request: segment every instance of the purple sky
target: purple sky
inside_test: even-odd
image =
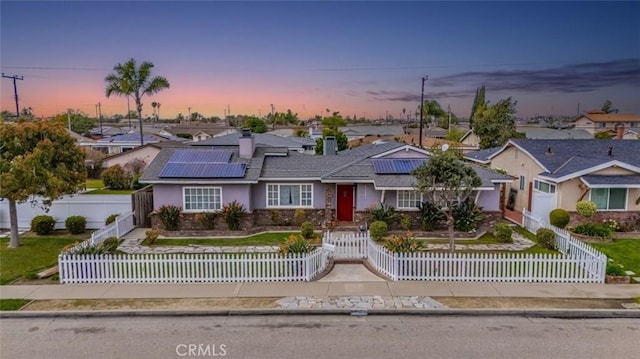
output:
[[[198,111],[206,116],[222,116],[228,105],[232,114],[267,114],[273,104],[276,111],[293,110],[303,118],[332,111],[371,118],[389,115],[400,118],[403,108],[412,114],[419,105],[421,77],[428,74],[424,99],[436,100],[459,116],[468,117],[476,88],[484,83],[488,99],[493,103],[510,95],[518,101],[518,116],[548,115],[576,115],[579,103],[581,111],[600,108],[606,99],[624,113],[640,113],[640,2],[223,2],[25,2],[1,1],[1,63],[4,74],[25,76],[18,84],[20,107],[32,107],[36,116],[47,116],[73,108],[95,116],[95,104],[101,102],[103,114],[126,113],[126,98],[104,96],[104,78],[116,64],[132,58],[154,62],[154,73],[168,78],[172,88],[145,100],[144,115],[151,115],[151,101],[160,101],[162,118]],[[13,85],[10,79],[1,79],[1,110],[14,111]]]

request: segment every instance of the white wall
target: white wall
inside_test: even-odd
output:
[[[131,195],[76,195],[72,197],[67,196],[53,202],[48,213],[41,208],[41,201],[34,206],[28,202],[17,205],[18,219],[18,228],[29,228],[33,217],[44,214],[52,216],[57,220],[56,229],[65,229],[65,219],[70,216],[77,215],[84,216],[87,220],[87,229],[97,229],[103,227],[105,219],[112,214],[121,214],[128,213],[132,210]],[[9,204],[7,199],[0,200],[0,228],[6,229],[10,229]]]

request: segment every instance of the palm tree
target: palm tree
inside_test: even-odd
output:
[[[154,101],[153,103],[152,101],[153,114],[154,118],[157,118],[157,111],[156,113],[157,105],[158,103]]]
[[[119,63],[113,67],[114,73],[108,75],[104,78],[107,84],[105,92],[107,98],[113,94],[121,96],[127,96],[131,95],[135,101],[137,110],[140,129],[140,137],[141,145],[143,145],[142,112],[142,98],[145,94],[149,96],[170,87],[168,80],[161,76],[151,77],[151,70],[155,65],[147,61],[141,63],[138,68],[135,60],[132,59],[123,64]]]

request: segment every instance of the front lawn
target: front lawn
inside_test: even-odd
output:
[[[640,275],[640,239],[626,238],[624,239],[617,239],[613,242],[609,243],[589,243],[595,248],[604,253],[616,263],[623,265],[625,271],[630,270],[636,273],[636,275]]]
[[[85,195],[105,195],[103,194],[109,195],[113,195],[130,194],[134,192],[134,190],[120,190],[100,189],[94,189],[96,190],[92,190],[82,193]]]
[[[100,189],[105,187],[103,181],[100,179],[87,179],[85,184],[87,189],[97,188]]]
[[[8,249],[9,238],[0,239],[0,285],[8,284],[20,277],[30,277],[41,270],[49,268],[57,264],[58,253],[66,246],[89,238],[90,234],[72,235],[65,231],[57,231],[53,235],[45,236],[40,236],[28,233],[20,238],[20,246],[17,248]]]
[[[299,234],[299,232],[285,232],[281,233],[264,233],[242,238],[158,238],[153,246],[186,246],[191,245],[214,246],[276,246],[284,243],[286,238],[292,234]]]
[[[30,302],[29,300],[21,299],[0,299],[0,311],[16,311],[18,310]]]

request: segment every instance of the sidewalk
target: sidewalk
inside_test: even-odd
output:
[[[415,296],[442,297],[494,297],[547,298],[620,299],[640,297],[640,285],[572,284],[548,283],[507,283],[485,282],[395,282],[379,281],[339,282],[319,281],[315,282],[228,283],[132,284],[23,285],[8,285],[0,286],[0,299],[11,299],[45,300],[50,299],[112,299],[167,298],[222,298],[263,297],[274,298],[304,296],[311,297],[357,296],[409,297]]]

